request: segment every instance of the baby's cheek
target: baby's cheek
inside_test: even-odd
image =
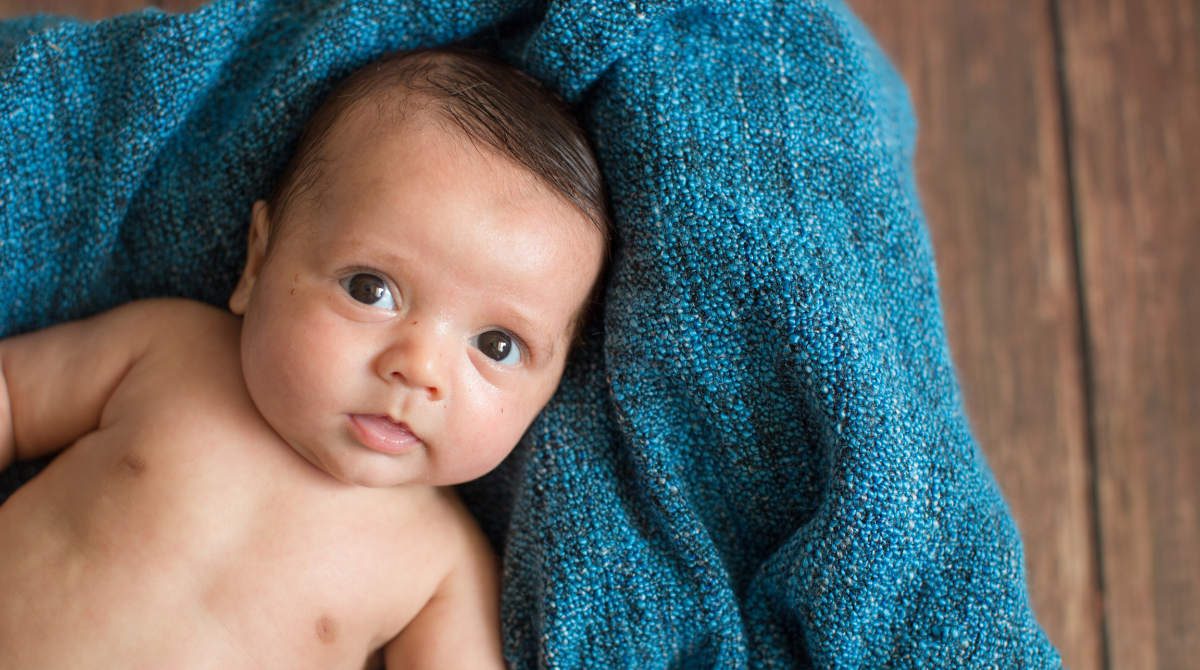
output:
[[[364,343],[357,342],[352,333],[340,332],[336,325],[315,320],[309,321],[298,336],[293,339],[287,352],[289,359],[281,373],[288,376],[291,392],[306,399],[305,404],[313,410],[332,409],[312,405],[331,402],[338,403],[354,399],[340,396],[351,395],[350,380],[364,382],[356,377],[367,375],[369,364],[369,347]]]
[[[290,361],[285,348],[278,346],[272,346],[267,342],[259,342],[260,346],[249,348],[244,359],[244,372],[248,388],[260,413],[277,431],[279,425],[288,422],[296,401],[294,393],[296,370],[289,365]]]
[[[280,421],[300,422],[323,409],[328,395],[336,389],[339,377],[335,372],[344,365],[341,359],[345,354],[334,342],[330,342],[328,324],[310,314],[284,312],[272,316],[278,317],[262,327],[251,353],[254,357],[247,365],[248,382],[253,377],[253,392],[260,409],[273,425]]]
[[[475,413],[479,420],[470,423],[473,432],[472,443],[478,445],[479,452],[490,452],[508,447],[518,439],[525,426],[522,424],[520,404],[515,402],[511,397],[500,396],[490,399],[479,407]]]

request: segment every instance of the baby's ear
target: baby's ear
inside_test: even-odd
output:
[[[246,263],[238,283],[229,300],[229,308],[234,314],[245,315],[252,289],[262,267],[265,257],[270,226],[270,212],[266,201],[260,200],[253,204],[252,217],[249,231]]]

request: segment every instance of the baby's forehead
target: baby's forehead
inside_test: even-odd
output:
[[[397,52],[356,71],[333,91],[311,119],[294,157],[271,200],[272,210],[284,214],[295,196],[319,208],[325,201],[326,192],[338,178],[337,172],[353,167],[354,154],[384,135],[434,129],[439,141],[429,143],[428,152],[470,151],[496,161],[499,167],[514,167],[534,185],[554,195],[586,218],[602,235],[604,248],[608,247],[609,229],[606,199],[597,164],[585,135],[563,100],[527,75],[485,54],[453,48],[419,52]]]
[[[563,219],[587,218],[587,213],[566,197],[542,176],[505,154],[471,136],[438,112],[436,101],[416,100],[407,105],[403,114],[394,113],[392,103],[363,100],[345,113],[330,129],[320,162],[324,173],[323,185],[314,194],[314,206],[320,206],[339,170],[363,171],[375,166],[375,174],[359,174],[358,178],[374,179],[386,177],[383,166],[394,168],[405,158],[419,166],[437,156],[457,155],[472,161],[481,161],[490,166],[490,173],[503,174],[509,183],[520,183],[521,187],[548,197],[561,205]],[[403,137],[405,146],[418,145],[418,150],[404,155],[396,154],[385,155],[382,161],[363,162],[363,157],[374,154],[379,148],[394,144],[394,140]],[[484,184],[473,183],[463,186],[484,188]]]
[[[412,198],[431,197],[433,189],[417,187],[413,180],[418,177],[455,186],[452,191],[437,191],[449,200],[464,198],[469,193],[473,195],[486,194],[485,201],[504,206],[520,201],[558,210],[554,218],[543,222],[550,228],[570,233],[563,239],[589,256],[598,239],[603,244],[601,231],[589,221],[587,214],[544,179],[510,157],[477,140],[427,107],[414,106],[412,112],[402,118],[382,116],[377,106],[368,102],[352,110],[331,129],[323,170],[327,173],[320,197],[328,197],[336,191],[339,196],[361,198],[373,192],[379,197],[390,197],[397,191],[407,190],[410,183],[418,192]],[[361,186],[374,183],[385,189],[372,191]],[[435,164],[442,166],[431,172],[429,167]]]
[[[424,96],[392,87],[396,90],[380,90],[374,91],[348,104],[332,122],[322,141],[325,149],[339,149],[364,140],[370,141],[382,135],[419,131],[432,127],[442,129],[447,125],[438,118],[433,101]]]

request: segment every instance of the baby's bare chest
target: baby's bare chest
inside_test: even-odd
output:
[[[359,667],[365,656],[403,628],[429,599],[441,574],[436,557],[441,539],[426,513],[432,499],[418,494],[346,486],[319,471],[259,428],[193,404],[163,408],[143,421],[119,421],[78,441],[0,509],[0,657],[29,659],[28,667],[52,667],[54,660],[89,659],[88,667],[132,667],[153,659],[169,661],[164,667],[235,667],[254,663],[269,667]],[[181,653],[194,660],[181,664]]]

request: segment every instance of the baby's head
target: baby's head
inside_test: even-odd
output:
[[[584,136],[561,101],[530,78],[489,58],[457,49],[392,54],[356,72],[331,93],[306,127],[296,153],[269,199],[254,204],[246,268],[229,304],[232,312],[243,315],[242,359],[245,381],[256,407],[276,432],[307,460],[342,481],[371,487],[413,483],[447,486],[487,473],[508,454],[557,387],[569,348],[592,298],[607,249],[607,220],[598,168]]]

